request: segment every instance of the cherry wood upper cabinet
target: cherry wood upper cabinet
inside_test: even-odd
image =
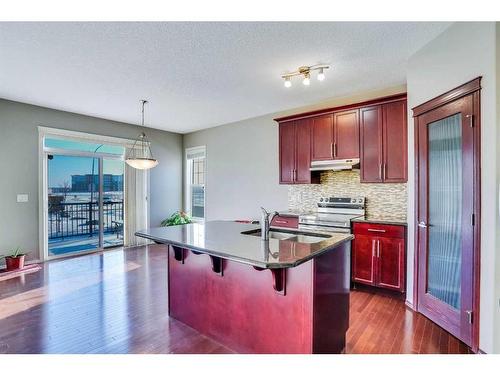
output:
[[[358,103],[288,116],[275,119],[280,125],[280,183],[286,184],[305,183],[318,183],[320,174],[309,171],[311,161],[360,158],[361,182],[381,183],[386,182],[407,182],[407,122],[406,95],[404,93]]]
[[[401,100],[360,109],[360,146],[361,182],[386,182],[391,183],[407,181],[407,123],[406,100]]]
[[[307,118],[302,120],[295,121],[296,133],[296,144],[295,177],[295,183],[302,183],[304,184],[311,183],[311,173],[310,169],[311,163],[311,129],[310,125],[311,121]]]
[[[360,131],[361,135],[360,140],[360,156],[361,172],[360,176],[361,182],[382,182],[382,169],[383,165],[382,144],[383,132],[382,109],[381,105],[369,107],[360,109]]]
[[[383,125],[384,167],[384,182],[407,182],[407,101],[399,101],[383,105]]]
[[[285,184],[294,183],[295,157],[295,122],[287,122],[279,125],[279,150],[280,178],[280,183]]]
[[[319,182],[319,176],[310,172],[311,156],[311,120],[307,119],[302,119],[279,124],[279,130],[280,176],[280,184],[307,184]]]
[[[334,134],[334,145],[333,152],[334,159],[344,159],[359,158],[359,112],[357,109],[347,111],[337,112],[333,114]]]
[[[312,144],[311,151],[312,160],[318,161],[321,160],[331,160],[334,158],[333,149],[334,136],[333,119],[333,114],[328,114],[322,116],[312,117]]]
[[[359,158],[359,120],[358,116],[359,110],[352,110],[337,112],[330,114],[312,117],[312,140],[311,157],[313,161],[340,159]]]

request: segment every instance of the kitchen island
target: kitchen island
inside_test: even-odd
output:
[[[349,319],[350,243],[353,235],[341,233],[310,233],[301,231],[272,229],[269,240],[261,240],[259,226],[225,221],[213,221],[202,224],[196,223],[170,227],[152,228],[137,232],[136,235],[168,246],[168,277],[169,315],[240,353],[339,353],[343,351]]]

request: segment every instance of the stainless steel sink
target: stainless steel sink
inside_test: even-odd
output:
[[[269,237],[274,239],[291,241],[303,243],[314,243],[322,241],[326,238],[330,238],[330,235],[319,234],[315,234],[300,232],[296,232],[283,230],[271,229],[269,232]],[[252,230],[243,232],[241,233],[245,235],[250,235],[258,237],[261,237],[261,230],[259,229]]]
[[[319,242],[328,237],[324,236],[326,237],[321,237],[313,235],[309,235],[299,234],[298,235],[289,239],[290,240],[302,243],[314,243]]]

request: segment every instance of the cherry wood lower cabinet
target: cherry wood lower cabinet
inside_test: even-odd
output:
[[[257,269],[252,266],[223,259],[218,273],[214,271],[211,256],[169,245],[168,277],[169,315],[233,350],[242,353],[339,353],[344,350],[346,333],[349,323],[349,268],[345,265],[349,263],[350,242],[345,242],[337,247],[298,266],[273,273],[270,269]],[[280,294],[273,288],[279,277],[283,290]],[[280,254],[287,255],[287,249],[280,248]],[[294,249],[288,249],[292,257]]]
[[[299,217],[297,216],[279,215],[275,215],[277,216],[274,216],[271,222],[271,226],[277,227],[290,228],[298,229],[299,221]]]
[[[353,243],[352,260],[352,281],[364,284],[396,290],[401,292],[405,292],[405,226],[365,223],[354,223],[353,228],[355,239]]]

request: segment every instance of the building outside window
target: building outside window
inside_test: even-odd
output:
[[[204,145],[200,147],[197,147],[186,149],[186,189],[185,193],[186,199],[186,211],[196,220],[205,220],[205,194],[206,172],[206,150]]]

